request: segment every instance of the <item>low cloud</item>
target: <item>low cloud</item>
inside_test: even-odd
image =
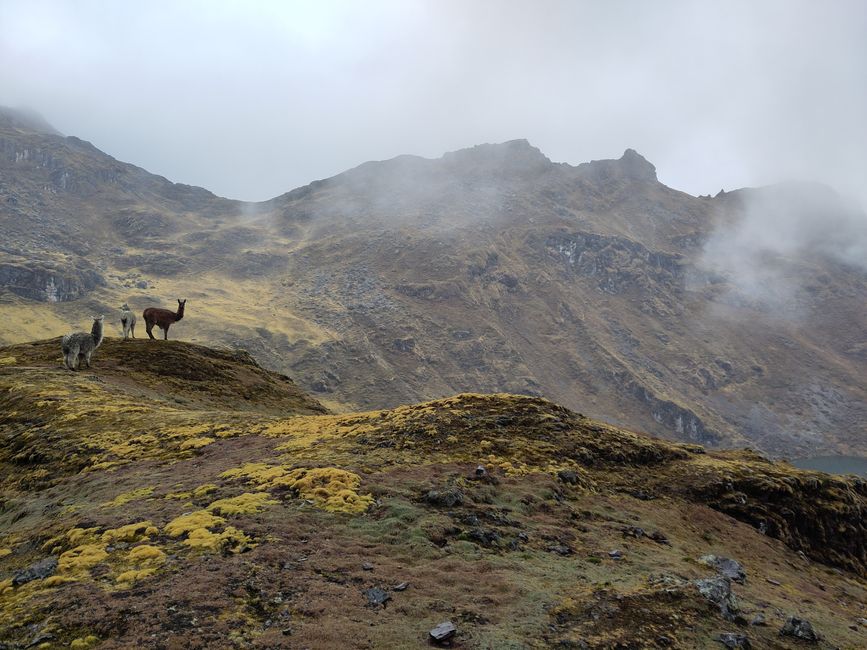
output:
[[[811,263],[823,258],[867,272],[867,216],[856,202],[845,199],[823,184],[786,183],[764,188],[743,190],[717,198],[725,207],[719,223],[707,241],[697,266],[703,272],[705,281],[716,282],[724,281],[727,290],[722,295],[723,300],[751,303],[758,307],[790,315],[798,312],[798,293],[817,270]]]

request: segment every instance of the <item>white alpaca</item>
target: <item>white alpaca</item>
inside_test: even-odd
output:
[[[123,339],[126,340],[131,336],[134,340],[134,332],[136,321],[136,317],[130,310],[128,304],[124,303],[121,312],[121,322],[123,329]]]

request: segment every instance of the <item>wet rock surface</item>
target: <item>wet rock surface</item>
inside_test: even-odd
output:
[[[721,633],[716,638],[717,641],[727,648],[749,650],[753,647],[751,641],[746,635],[739,633],[730,633]]]
[[[700,558],[700,562],[715,569],[720,575],[738,583],[743,584],[746,579],[746,574],[741,564],[735,560],[728,558],[711,555],[705,555]]]
[[[381,606],[385,606],[386,603],[392,599],[391,595],[386,591],[379,587],[374,587],[368,589],[363,592],[365,597],[367,600],[369,605],[376,607]]]
[[[50,556],[35,563],[20,572],[16,573],[12,579],[13,586],[19,586],[35,580],[40,580],[53,575],[58,566],[58,558]]]
[[[455,507],[463,504],[464,500],[464,494],[459,488],[453,487],[443,488],[445,489],[431,490],[424,495],[423,500],[430,505],[438,507]]]
[[[446,621],[439,624],[429,631],[429,636],[431,641],[437,644],[442,644],[451,640],[457,634],[457,627],[450,621]]]
[[[727,578],[719,576],[712,578],[695,580],[695,584],[700,594],[719,608],[721,614],[727,620],[734,621],[739,615],[740,609],[735,596],[731,589],[731,581]]]
[[[819,635],[814,629],[812,625],[808,620],[796,617],[789,617],[783,626],[780,631],[780,635],[795,638],[813,644],[817,644],[820,639]]]

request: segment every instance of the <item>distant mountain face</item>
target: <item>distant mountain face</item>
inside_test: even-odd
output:
[[[825,190],[785,187],[746,190],[696,198],[661,185],[652,164],[630,149],[619,159],[571,165],[553,163],[524,140],[474,147],[431,160],[410,156],[370,163],[258,204],[228,201],[201,189],[179,185],[117,161],[81,141],[0,121],[0,222],[6,235],[0,258],[3,320],[0,341],[14,342],[63,333],[59,329],[84,323],[93,310],[109,311],[125,301],[136,309],[188,297],[187,316],[171,333],[190,340],[243,346],[268,366],[287,372],[331,407],[381,408],[466,391],[504,391],[544,395],[589,415],[668,437],[722,446],[749,445],[773,454],[867,453],[867,315],[867,278],[862,268],[821,248],[791,249],[774,245],[752,246],[758,239],[744,226],[757,205],[804,192],[815,197]],[[836,202],[823,199],[810,209],[843,210]],[[797,199],[788,212],[810,203]]]

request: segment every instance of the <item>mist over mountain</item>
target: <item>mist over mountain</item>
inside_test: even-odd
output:
[[[85,142],[8,117],[0,127],[0,219],[7,235],[0,273],[7,317],[0,340],[11,343],[59,333],[94,310],[110,313],[125,301],[134,307],[188,297],[188,316],[178,331],[185,339],[242,346],[268,366],[286,371],[330,405],[340,408],[384,407],[466,391],[504,391],[547,396],[587,414],[671,438],[724,446],[751,445],[771,454],[864,453],[863,425],[867,412],[864,388],[867,277],[859,260],[865,214],[827,187],[793,184],[694,197],[659,183],[654,166],[631,148],[618,158],[578,164],[555,163],[526,140],[481,145],[428,159],[410,155],[366,164],[257,204],[226,200],[200,188],[176,184],[110,157]]]
[[[725,0],[410,0],[228,1],[1,0],[0,10],[0,650],[178,648],[611,650],[728,648],[862,650],[867,644],[867,41],[867,4],[860,0]]]

